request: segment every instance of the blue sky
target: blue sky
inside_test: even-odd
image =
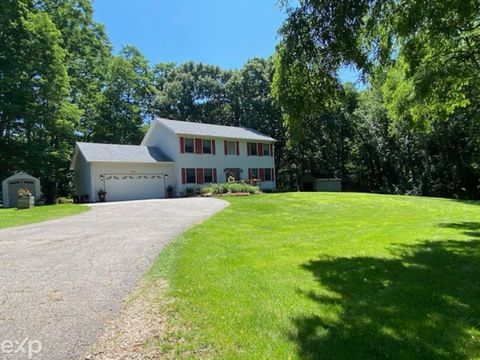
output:
[[[277,4],[277,0],[94,0],[95,19],[106,26],[107,32],[116,52],[124,45],[136,45],[152,64],[160,62],[184,62],[190,60],[218,65],[229,69],[241,67],[251,57],[267,57],[273,54],[278,38],[277,31],[285,18],[285,13]],[[355,80],[355,75],[350,71],[344,70],[341,77],[345,80]]]

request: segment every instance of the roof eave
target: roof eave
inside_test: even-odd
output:
[[[171,160],[167,161],[138,161],[118,160],[87,160],[87,162],[92,163],[120,163],[139,164],[172,164],[175,162]]]
[[[272,142],[276,142],[278,141],[272,138],[261,139],[255,138],[238,137],[218,136],[210,134],[197,134],[181,132],[175,132],[175,134],[185,136],[190,136],[194,137],[195,136],[199,136],[217,138],[225,139],[238,140],[260,141]]]

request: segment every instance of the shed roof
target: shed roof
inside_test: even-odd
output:
[[[200,136],[220,137],[225,138],[240,139],[264,141],[272,142],[276,140],[255,130],[247,128],[230,126],[216,125],[203,123],[182,121],[159,118],[155,118],[155,120],[172,131],[177,134]]]

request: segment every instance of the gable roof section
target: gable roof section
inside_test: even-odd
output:
[[[174,120],[159,118],[155,118],[155,121],[169,129],[176,134],[184,135],[201,136],[216,137],[236,139],[253,140],[273,142],[276,140],[255,130],[247,128],[209,124]]]
[[[73,169],[79,152],[81,152],[87,162],[119,162],[142,163],[173,162],[172,160],[163,153],[159,148],[155,147],[132,145],[103,144],[99,143],[89,143],[77,142],[74,156],[72,160],[71,168]]]

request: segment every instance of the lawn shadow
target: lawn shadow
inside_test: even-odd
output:
[[[439,225],[440,227],[444,228],[448,228],[460,230],[464,230],[461,232],[465,235],[475,237],[480,237],[480,222],[461,222],[459,223],[443,223]]]
[[[304,268],[312,273],[320,284],[330,292],[315,293],[309,292],[304,295],[324,307],[329,304],[337,306],[338,312],[337,318],[325,316],[323,312],[293,319],[296,330],[290,337],[297,345],[299,357],[306,359],[381,359],[387,358],[422,359],[465,359],[480,356],[480,241],[475,239],[465,241],[453,240],[427,241],[415,246],[397,246],[392,250],[396,258],[390,259],[370,257],[338,258],[323,258],[304,264]],[[469,228],[458,225],[460,230]],[[476,231],[480,224],[472,226]]]

